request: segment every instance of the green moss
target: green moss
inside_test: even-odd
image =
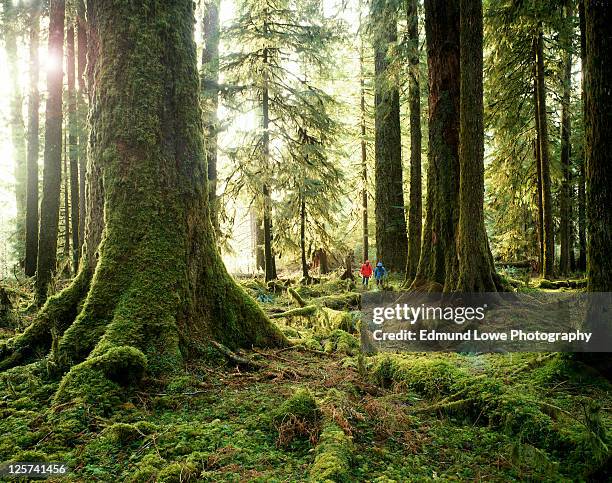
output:
[[[181,483],[190,481],[196,477],[196,468],[193,463],[185,462],[174,462],[162,469],[157,476],[157,481],[160,483]]]
[[[333,482],[340,483],[353,481],[350,471],[351,467],[352,451],[353,444],[350,438],[335,424],[329,424],[324,429],[322,433],[318,444],[316,448],[316,455],[314,463],[309,472],[309,480],[313,482]]]
[[[281,446],[285,446],[292,442],[296,437],[306,437],[311,440],[315,440],[318,433],[321,416],[321,412],[312,394],[307,389],[298,389],[293,395],[283,402],[283,404],[273,411],[271,420],[273,426],[278,432],[278,442]]]

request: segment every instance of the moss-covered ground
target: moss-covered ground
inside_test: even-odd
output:
[[[243,351],[238,355],[253,362],[251,367],[242,366],[213,351],[206,358],[191,362],[182,375],[161,379],[149,379],[131,391],[120,395],[114,386],[98,399],[58,402],[49,410],[59,383],[48,379],[44,360],[0,373],[0,461],[66,461],[73,471],[61,481],[348,481],[604,481],[610,477],[611,387],[607,381],[564,356],[547,354],[467,355],[447,354],[359,355],[358,337],[338,329],[323,332],[303,326],[282,328],[299,345],[284,349]],[[260,302],[269,315],[295,308],[295,301],[284,292],[270,293],[254,280],[242,283]],[[316,299],[362,290],[340,281],[332,281],[297,289],[307,303],[316,303]],[[12,328],[0,329],[0,340],[12,336]]]

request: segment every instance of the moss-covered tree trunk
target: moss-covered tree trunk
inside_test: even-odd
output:
[[[601,347],[607,350],[612,346],[612,327],[610,321],[610,314],[612,310],[612,256],[612,209],[612,172],[610,158],[612,150],[612,139],[608,133],[612,122],[612,90],[609,85],[612,74],[612,10],[606,1],[585,0],[586,51],[585,78],[586,107],[585,114],[586,148],[586,205],[587,227],[587,290],[591,292],[607,292],[597,302],[591,304],[587,319],[587,328],[594,333],[593,337]],[[609,353],[585,354],[583,358],[605,372],[609,378],[612,362]]]
[[[403,188],[403,174],[401,154],[401,143],[399,87],[396,73],[392,72],[391,63],[394,48],[397,41],[397,15],[392,1],[386,0],[373,3],[371,13],[373,24],[373,39],[375,58],[375,206],[377,259],[383,261],[388,270],[398,272],[405,271],[408,247]]]
[[[42,198],[41,202],[38,247],[37,272],[35,290],[36,303],[41,306],[47,298],[49,284],[56,268],[57,244],[60,201],[62,149],[62,123],[63,117],[62,106],[63,70],[61,60],[63,56],[65,0],[49,0],[49,24],[48,57],[56,60],[56,64],[47,70],[47,85],[48,95],[46,103],[44,161]]]
[[[13,153],[16,203],[16,236],[14,244],[19,263],[23,263],[24,255],[25,232],[24,225],[26,205],[26,140],[25,127],[22,113],[23,99],[19,68],[17,44],[18,20],[16,3],[11,0],[3,0],[3,33],[7,59],[8,77],[10,84],[10,116],[9,121]]]
[[[305,282],[309,281],[310,279],[306,253],[306,204],[304,194],[300,194],[300,245],[301,257],[302,277]]]
[[[40,98],[38,85],[39,81],[39,49],[40,15],[41,8],[38,2],[34,2],[29,13],[29,80],[28,113],[27,154],[26,207],[25,240],[25,258],[24,269],[26,276],[34,276],[36,272],[38,245],[38,225],[39,213],[38,209],[39,181],[38,165],[39,145],[39,114]]]
[[[572,87],[572,56],[567,33],[563,32],[563,38],[564,44],[567,49],[563,56],[563,94],[561,102],[561,190],[559,202],[560,225],[559,230],[559,240],[561,247],[559,259],[559,273],[566,276],[571,269],[570,251],[574,251],[571,243],[572,203],[570,160],[571,149],[570,140],[571,131],[570,110],[570,98]],[[572,12],[565,6],[565,16],[568,23],[572,21]]]
[[[495,281],[496,277],[484,223],[484,138],[483,77],[483,29],[482,0],[460,0],[460,43],[461,47],[460,62],[461,69],[460,84],[460,148],[459,152],[460,174],[459,219],[457,237],[457,248],[459,273],[456,290],[462,292],[495,292],[497,288]]]
[[[554,230],[552,208],[552,202],[548,126],[546,104],[546,94],[544,60],[544,43],[541,22],[538,27],[534,41],[534,47],[536,62],[536,76],[537,110],[539,131],[541,176],[542,182],[543,240],[543,252],[542,275],[546,279],[554,277]]]
[[[460,79],[459,62],[460,58],[459,43],[459,2],[448,2],[444,0],[425,0],[427,50],[429,74],[429,142],[427,182],[426,213],[419,264],[412,288],[434,290],[454,290],[457,281],[458,265],[455,237],[459,216],[459,115]]]
[[[90,59],[96,60],[88,65],[92,103],[90,116],[91,140],[89,152],[87,226],[81,272],[70,288],[49,300],[35,326],[3,350],[11,360],[0,363],[0,368],[12,365],[27,352],[26,341],[43,340],[42,334],[50,331],[49,321],[57,322],[50,309],[64,311],[67,304],[87,293],[77,317],[64,333],[61,326],[55,329],[62,335],[48,363],[60,373],[70,368],[57,397],[77,389],[80,380],[101,375],[112,377],[104,368],[109,359],[127,374],[144,364],[152,375],[179,370],[192,350],[214,339],[230,347],[284,344],[285,338],[227,273],[217,249],[208,210],[207,172],[203,147],[201,110],[198,103],[199,85],[193,29],[194,23],[193,1],[161,2],[150,0],[136,4],[99,0],[88,2]],[[104,225],[101,244],[97,244],[102,221]],[[156,20],[152,22],[148,13],[154,10]]]
[[[218,126],[217,111],[219,103],[219,46],[220,34],[219,11],[219,0],[207,0],[204,5],[202,23],[204,45],[202,51],[201,87],[204,119],[205,145],[208,169],[209,199],[211,221],[216,232],[219,228],[218,211],[218,200],[216,192],[217,184],[217,150]]]
[[[88,132],[87,127],[87,99],[85,81],[85,71],[87,60],[88,43],[85,13],[85,5],[84,0],[77,0],[77,81],[78,85],[77,104],[78,141],[79,163],[79,241],[78,254],[81,255],[82,248],[85,236],[86,214],[86,177]]]
[[[586,146],[583,155],[579,160],[578,177],[578,207],[578,242],[579,248],[578,269],[582,271],[586,271],[586,194],[585,190],[586,172]],[[584,2],[580,0],[579,5],[580,45],[581,66],[586,66],[586,31],[584,7]],[[581,68],[581,91],[583,114],[584,118],[586,115],[585,68]]]
[[[421,127],[420,93],[419,78],[419,47],[418,24],[418,0],[408,0],[407,7],[408,37],[410,44],[409,73],[409,99],[410,121],[410,202],[408,218],[408,253],[406,271],[406,280],[412,281],[416,273],[420,256],[422,229],[422,192],[421,169],[421,142],[422,138]]]
[[[70,214],[72,242],[72,257],[73,271],[78,272],[80,240],[79,242],[79,169],[77,103],[75,80],[75,31],[74,24],[72,21],[66,31],[66,48],[67,52],[66,59],[67,74],[68,116],[68,141],[70,192]]]
[[[360,35],[360,55],[359,59],[360,65],[360,129],[361,137],[360,141],[361,153],[361,179],[362,185],[361,196],[362,230],[363,260],[364,262],[369,259],[369,225],[368,202],[368,168],[367,161],[366,120],[367,116],[366,111],[365,88],[364,55],[364,47],[362,38]],[[361,24],[361,16],[360,18],[360,26]]]

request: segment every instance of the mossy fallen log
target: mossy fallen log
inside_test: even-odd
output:
[[[574,289],[581,288],[586,288],[587,284],[587,279],[573,279],[553,281],[545,279],[542,279],[539,284],[539,288],[548,289],[553,289],[570,288]]]
[[[357,310],[361,309],[361,294],[356,292],[349,292],[345,294],[325,296],[317,299],[317,303],[325,307],[337,310]]]
[[[312,482],[332,482],[339,483],[353,481],[350,472],[353,449],[353,445],[351,437],[346,435],[342,429],[334,422],[329,422],[324,427],[317,446],[315,460],[309,472],[309,480]]]

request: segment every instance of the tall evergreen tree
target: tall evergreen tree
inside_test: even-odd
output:
[[[444,0],[425,0],[425,18],[429,73],[429,141],[427,183],[426,212],[419,265],[412,287],[416,288],[424,286],[431,290],[453,290],[456,285],[458,268],[455,238],[459,216],[459,114],[460,80],[459,59],[460,55],[459,42],[459,2],[448,2]]]
[[[538,118],[538,125],[539,152],[541,171],[542,205],[543,221],[543,253],[542,274],[543,278],[552,278],[554,274],[554,233],[551,180],[550,171],[550,153],[548,131],[548,124],[546,104],[546,91],[544,61],[544,44],[542,28],[542,24],[540,20],[534,38],[534,53],[536,76],[536,89],[537,97],[536,114]]]
[[[74,274],[78,271],[80,242],[79,237],[79,168],[78,135],[77,102],[77,96],[75,88],[75,33],[74,22],[71,20],[66,32],[66,47],[67,53],[66,57],[67,77],[68,113],[68,143],[69,165],[70,193],[70,214],[72,242],[72,262]]]
[[[574,251],[571,242],[571,215],[572,211],[571,206],[572,201],[571,182],[571,168],[570,164],[571,150],[570,140],[571,136],[571,130],[570,103],[572,79],[571,73],[572,69],[572,61],[571,48],[566,31],[564,36],[566,51],[563,57],[563,83],[561,125],[561,160],[562,180],[560,198],[560,250],[559,273],[566,276],[570,270],[570,251]],[[566,17],[571,19],[571,12],[568,7],[565,7]]]
[[[19,262],[22,263],[24,258],[24,249],[25,233],[24,226],[26,203],[26,140],[25,127],[22,113],[23,103],[23,97],[20,79],[17,42],[18,36],[18,12],[16,3],[11,0],[4,0],[2,21],[7,58],[8,76],[10,83],[10,122],[11,140],[13,152],[15,185],[16,207],[17,211],[16,218],[16,238],[14,244]]]
[[[77,0],[77,72],[77,82],[78,86],[77,105],[79,167],[79,238],[78,256],[80,256],[85,237],[86,211],[86,183],[87,167],[86,163],[87,153],[88,134],[87,123],[87,99],[85,81],[85,69],[87,61],[88,42],[87,33],[87,25],[85,15],[85,4],[84,0]]]
[[[261,115],[261,130],[245,135],[241,146],[231,154],[240,172],[238,184],[247,188],[251,195],[257,197],[257,205],[262,207],[264,241],[265,275],[267,281],[277,278],[272,229],[273,215],[273,194],[278,185],[277,174],[288,167],[284,165],[285,151],[277,146],[287,147],[295,141],[294,137],[302,125],[316,122],[321,113],[307,106],[317,105],[310,98],[319,98],[321,93],[312,83],[298,78],[292,60],[299,65],[305,62],[313,69],[318,69],[327,64],[329,45],[333,36],[333,30],[322,16],[319,2],[315,1],[296,4],[283,0],[262,0],[240,3],[237,21],[226,31],[226,38],[236,49],[224,58],[224,68],[228,77],[238,93],[233,100],[235,111],[251,112],[256,105]]]
[[[49,29],[48,54],[51,64],[47,71],[47,83],[48,97],[46,103],[43,187],[41,205],[38,247],[36,287],[36,301],[39,306],[46,300],[48,293],[48,287],[56,268],[61,179],[62,139],[62,122],[63,118],[62,107],[63,69],[62,65],[63,55],[65,4],[64,0],[50,0],[49,7]]]
[[[417,0],[407,0],[408,39],[410,43],[409,70],[409,98],[410,120],[410,201],[408,219],[408,253],[406,271],[406,280],[411,281],[415,277],[420,255],[422,228],[422,191],[421,168],[421,124],[419,64],[418,4]]]
[[[460,143],[459,156],[460,168],[459,219],[457,235],[458,272],[457,292],[493,292],[497,290],[495,271],[484,224],[484,134],[483,83],[483,21],[481,0],[460,0],[460,71]]]
[[[579,251],[578,266],[579,270],[586,270],[586,192],[585,188],[586,174],[586,148],[583,155],[579,160],[578,175],[578,235]],[[584,6],[584,1],[579,1],[580,47],[580,55],[582,68],[581,71],[581,91],[583,114],[583,118],[586,117],[585,67],[586,61],[586,30]]]
[[[207,158],[211,220],[216,231],[219,230],[217,187],[217,174],[218,126],[217,111],[219,104],[219,51],[220,31],[219,14],[220,0],[207,0],[203,6],[203,37],[204,43],[202,52],[201,90],[203,106],[205,137],[205,145]]]
[[[38,85],[39,81],[39,40],[41,7],[39,1],[34,1],[30,8],[29,15],[29,80],[28,113],[27,158],[26,203],[26,227],[25,261],[24,268],[26,276],[34,276],[36,272],[38,248],[38,227],[39,209],[38,205],[39,185],[38,160],[39,154],[39,112],[40,98]]]
[[[388,270],[397,272],[405,270],[408,248],[404,200],[401,149],[400,109],[398,76],[391,68],[391,59],[397,43],[397,8],[393,1],[387,0],[373,0],[371,8],[372,33],[375,59],[375,201],[377,258],[383,261]]]

